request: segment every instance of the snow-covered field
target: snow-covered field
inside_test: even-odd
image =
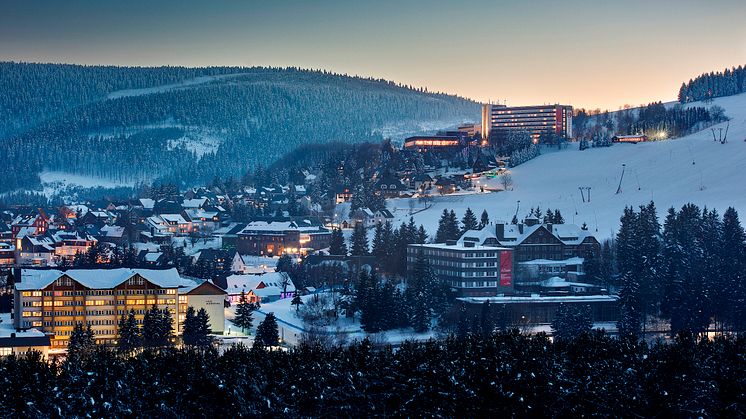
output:
[[[43,189],[44,195],[50,196],[65,189],[69,186],[78,186],[86,188],[100,187],[107,188],[111,188],[123,186],[133,186],[135,182],[119,181],[106,178],[76,174],[58,171],[44,171],[39,174]]]
[[[730,120],[727,144],[714,143],[710,128],[679,139],[639,144],[617,144],[611,147],[577,151],[578,144],[573,144],[565,150],[547,153],[512,170],[513,191],[469,195],[435,197],[430,208],[414,215],[416,223],[422,223],[433,235],[437,228],[437,221],[444,208],[454,209],[460,218],[467,207],[471,207],[478,217],[485,208],[488,212],[491,220],[511,220],[520,202],[519,219],[526,215],[531,207],[559,209],[567,222],[584,223],[602,239],[615,235],[623,208],[629,205],[637,206],[654,200],[662,219],[668,207],[679,207],[689,202],[717,209],[721,215],[728,206],[736,207],[742,217],[746,217],[746,143],[746,94],[715,99],[711,104],[694,103],[688,106],[722,106]],[[398,223],[409,218],[410,199],[389,200],[389,208],[393,210]],[[582,202],[579,188],[591,186],[591,202]],[[615,194],[621,178],[622,164],[626,165],[621,194]],[[726,122],[713,127],[726,129]],[[415,198],[415,211],[422,206]]]
[[[414,135],[426,133],[434,133],[441,130],[451,129],[465,122],[462,120],[432,120],[428,121],[404,121],[394,124],[389,124],[373,131],[374,134],[379,134],[384,138],[389,138],[396,141],[401,141],[405,138]]]
[[[178,83],[147,88],[131,89],[120,90],[108,94],[106,99],[116,99],[124,97],[139,96],[156,93],[164,92],[175,89],[187,87],[191,87],[212,82],[213,81],[240,76],[247,73],[238,73],[234,74],[230,74],[213,76],[201,76]]]

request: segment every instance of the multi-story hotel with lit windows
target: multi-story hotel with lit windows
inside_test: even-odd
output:
[[[536,142],[541,136],[554,135],[566,138],[572,138],[572,120],[573,110],[572,106],[562,105],[551,105],[508,107],[504,105],[484,104],[482,110],[482,138],[493,144],[501,144],[507,137],[509,131],[527,131]]]
[[[119,318],[133,309],[138,323],[142,322],[145,312],[154,306],[170,311],[174,319],[174,334],[180,335],[187,308],[191,306],[198,310],[204,307],[210,317],[210,326],[213,333],[222,333],[224,329],[224,307],[225,291],[210,282],[201,282],[181,277],[175,268],[162,270],[120,268],[116,269],[73,269],[65,271],[49,269],[22,269],[15,275],[13,321],[15,329],[37,328],[51,337],[52,349],[66,347],[73,329],[77,323],[90,324],[98,344],[114,344],[117,338]]]

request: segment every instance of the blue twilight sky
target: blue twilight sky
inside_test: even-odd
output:
[[[337,72],[379,77],[465,96],[482,101],[506,100],[512,105],[561,102],[583,107],[617,108],[622,105],[673,99],[681,82],[699,73],[746,63],[746,0],[697,1],[615,0],[578,1],[570,0],[497,1],[477,0],[450,1],[378,0],[369,2],[320,0],[164,1],[0,0],[0,60],[130,65],[261,65],[323,68]]]

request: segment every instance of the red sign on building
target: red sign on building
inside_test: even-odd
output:
[[[508,287],[512,286],[512,251],[504,250],[500,252],[500,286]]]

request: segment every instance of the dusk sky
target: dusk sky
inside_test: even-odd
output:
[[[674,99],[681,82],[700,73],[746,63],[746,1],[570,1],[437,1],[379,0],[370,2],[281,0],[265,1],[59,1],[0,1],[0,60],[129,65],[188,65],[294,66],[384,78],[484,101],[506,100],[509,105],[535,104],[561,102],[580,107],[618,108],[622,105]]]

